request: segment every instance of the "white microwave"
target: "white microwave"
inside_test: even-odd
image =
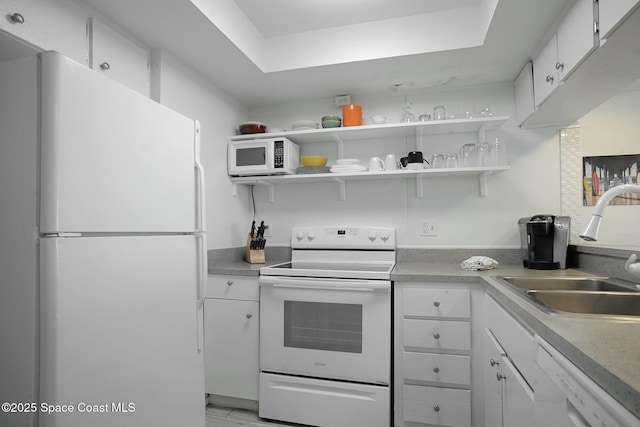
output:
[[[271,175],[284,174],[295,174],[296,170],[299,165],[299,146],[286,138],[281,137],[279,138],[273,138],[259,139],[247,141],[230,141],[228,145],[228,174],[233,176]]]

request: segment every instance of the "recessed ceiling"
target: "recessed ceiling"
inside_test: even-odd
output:
[[[576,0],[258,0],[109,0],[82,0],[151,48],[161,48],[194,69],[248,107],[316,99],[332,99],[335,95],[349,93],[356,99],[359,94],[380,94],[401,90],[407,92],[511,82],[538,47],[558,18]],[[368,39],[357,36],[360,31],[375,29]],[[350,50],[338,48],[352,42]],[[210,12],[221,12],[211,18]],[[333,39],[322,38],[333,34]]]

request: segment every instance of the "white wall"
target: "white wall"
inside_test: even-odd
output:
[[[631,90],[620,94],[612,98],[579,120],[580,128],[578,146],[574,151],[574,157],[568,163],[569,167],[579,170],[578,182],[573,183],[572,189],[578,191],[566,191],[568,197],[572,197],[576,200],[565,200],[566,205],[576,204],[573,215],[578,226],[576,232],[581,232],[587,224],[593,211],[593,207],[583,207],[581,202],[582,194],[582,156],[603,156],[629,154],[640,154],[640,122],[637,117],[640,110],[640,90]],[[589,243],[574,237],[572,243],[583,245],[632,248],[636,249],[640,247],[640,228],[638,224],[640,217],[640,205],[612,205],[605,208],[604,214],[597,242]]]
[[[508,144],[508,160],[512,170],[489,178],[488,197],[479,197],[477,179],[465,177],[424,179],[424,198],[417,198],[415,180],[361,181],[347,183],[347,200],[340,201],[338,186],[330,183],[278,185],[275,190],[275,203],[269,203],[267,190],[257,185],[254,190],[258,218],[273,223],[273,236],[269,240],[269,245],[288,245],[292,225],[319,224],[348,224],[389,225],[397,228],[399,246],[420,247],[519,247],[517,219],[539,213],[560,214],[560,178],[558,130],[521,131],[510,119],[501,129],[487,133],[487,139],[498,136]],[[490,103],[497,115],[514,116],[513,86],[506,85],[406,95],[416,115],[432,111],[434,105],[444,105],[450,110],[456,110],[468,105],[480,107]],[[332,98],[295,104],[270,106],[251,110],[250,118],[264,122],[269,126],[290,129],[291,123],[301,119],[319,120],[325,114],[340,114],[340,109],[334,106]],[[400,156],[415,148],[414,138],[346,143],[344,157],[356,157],[365,161],[371,156],[383,157],[390,152]],[[353,102],[362,105],[365,123],[371,115],[384,114],[394,121],[399,121],[406,94],[392,93],[384,96],[354,97]],[[423,150],[426,158],[437,152],[455,152],[464,143],[476,141],[477,134],[434,136],[424,140]],[[319,154],[329,156],[329,164],[335,161],[337,154],[335,143],[301,145],[302,155]],[[418,236],[421,219],[434,219],[438,220],[439,234],[436,238]]]

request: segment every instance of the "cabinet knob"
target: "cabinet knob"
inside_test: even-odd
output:
[[[439,339],[440,338],[440,334],[436,332],[436,333],[433,334],[433,336],[435,339]]]
[[[497,381],[502,381],[500,380],[506,379],[506,376],[505,376],[499,372],[496,375]]]
[[[228,280],[226,284],[228,285],[226,286],[232,286],[234,282],[232,280]]]
[[[553,83],[554,79],[554,77],[550,75],[547,75],[546,78],[546,82],[551,83]]]
[[[495,361],[497,360],[491,359],[490,360],[490,366],[492,366],[492,367],[496,365],[499,365],[499,362]]]
[[[104,71],[106,71],[110,69],[110,64],[108,62],[104,62],[100,64],[100,68]]]
[[[562,63],[558,61],[555,65],[556,70],[563,70],[564,66],[564,63]]]
[[[18,24],[23,24],[25,21],[24,16],[19,13],[14,13],[10,15],[10,19],[13,23]]]
[[[440,370],[439,367],[434,367],[433,370],[434,373],[439,373]]]
[[[440,306],[440,302],[438,301],[434,301],[433,305],[436,307],[439,307]]]
[[[250,319],[254,316],[250,313],[247,313],[246,316],[247,319]]]
[[[433,408],[433,409],[435,412],[439,412],[440,410],[440,408],[438,404],[435,404]]]

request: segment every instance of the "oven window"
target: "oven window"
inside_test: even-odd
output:
[[[324,303],[292,301],[284,301],[284,346],[289,347],[355,353],[362,353],[362,305],[356,304]]]
[[[236,154],[236,166],[258,166],[266,164],[266,147],[258,147],[254,148],[241,148],[237,149]]]

